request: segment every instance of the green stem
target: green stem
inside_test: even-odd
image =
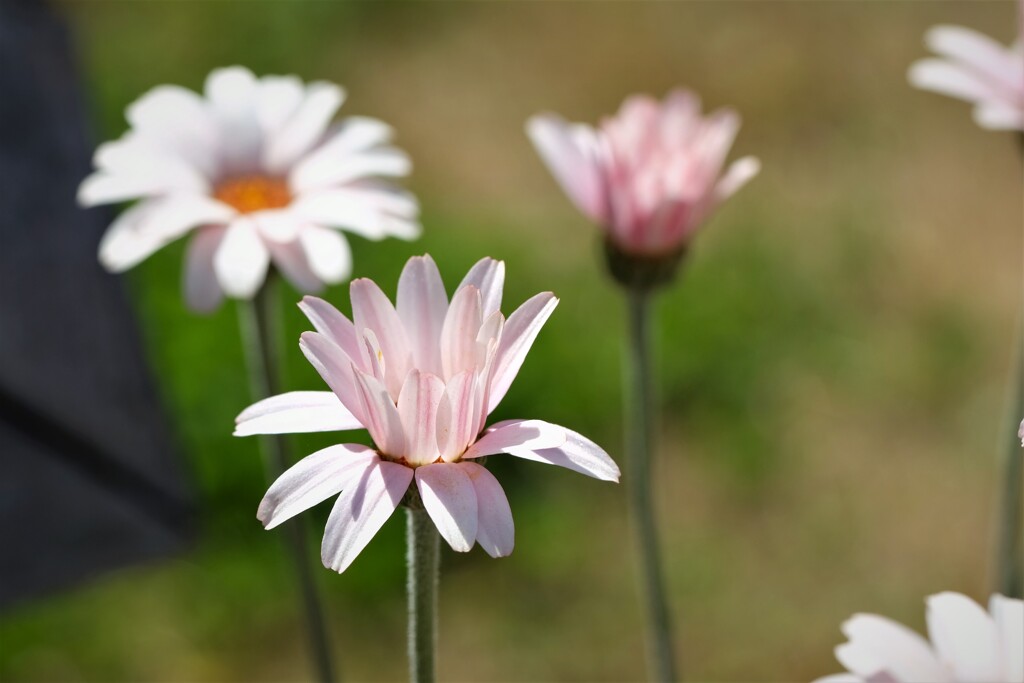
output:
[[[437,592],[439,572],[439,535],[428,514],[417,506],[407,508],[408,620],[408,644],[409,674],[411,683],[433,683],[436,679],[436,668],[435,657],[437,638]]]
[[[239,302],[238,311],[252,395],[254,401],[279,393],[281,324],[276,282],[271,276],[259,291],[254,301]],[[310,558],[305,522],[302,517],[298,517],[282,527],[298,578],[311,649],[318,680],[322,683],[333,683],[335,675],[326,623]],[[284,438],[279,435],[267,435],[259,438],[267,480],[272,483],[286,470],[290,463]]]
[[[631,518],[638,547],[641,584],[647,620],[647,647],[650,672],[658,682],[667,683],[677,680],[674,655],[670,612],[665,592],[651,489],[651,461],[654,418],[652,407],[651,350],[650,327],[652,291],[642,286],[627,288],[629,332],[625,367],[627,376],[626,423],[627,480]]]

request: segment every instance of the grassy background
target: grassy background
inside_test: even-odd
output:
[[[63,5],[78,42],[100,140],[121,134],[124,106],[155,83],[174,82],[198,89],[210,68],[240,62],[260,73],[292,73],[344,83],[351,94],[343,112],[378,116],[394,124],[417,166],[409,185],[423,199],[425,235],[417,244],[353,240],[356,275],[373,277],[391,295],[406,257],[431,252],[450,286],[483,254],[507,261],[506,309],[540,290],[552,289],[563,299],[495,418],[539,417],[577,428],[618,454],[622,304],[598,267],[596,235],[559,192],[522,133],[524,119],[546,108],[592,122],[632,92],[693,86],[711,107],[734,104],[745,117],[735,153],[760,156],[763,174],[719,212],[700,238],[679,284],[659,301],[659,378],[664,406],[657,483],[669,579],[684,669],[690,680],[805,680],[838,669],[831,655],[841,621],[855,611],[882,612],[920,629],[925,595],[950,588],[983,599],[990,589],[1002,409],[1021,294],[1021,174],[1013,139],[975,128],[965,105],[908,88],[906,66],[925,53],[920,36],[934,23],[963,23],[1010,41],[1012,2],[345,3],[307,2],[88,2]],[[291,573],[276,534],[263,532],[253,515],[265,488],[254,442],[230,437],[232,418],[248,402],[233,305],[204,320],[186,313],[179,295],[180,243],[159,253],[128,276],[161,386],[202,502],[202,531],[193,551],[157,565],[127,569],[1,617],[0,678],[5,681],[273,681],[309,677]],[[498,562],[479,552],[443,555],[440,673],[445,680],[632,680],[643,675],[642,636],[628,547],[622,488],[531,463],[492,458],[489,463],[508,490],[518,529],[516,553]],[[345,575],[321,574],[344,674],[350,680],[401,680],[405,672],[402,524],[396,516]],[[290,388],[320,388],[320,381],[295,348],[288,371]],[[298,454],[331,443],[320,436],[296,439]],[[329,507],[308,515],[317,540]],[[289,336],[308,327],[289,305]],[[327,297],[347,312],[347,292],[338,286]]]

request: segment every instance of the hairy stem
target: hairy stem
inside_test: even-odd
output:
[[[439,573],[439,534],[425,510],[410,506],[407,510],[408,618],[408,653],[410,682],[415,683],[433,683],[436,679],[436,665],[435,658],[437,638],[437,593]]]

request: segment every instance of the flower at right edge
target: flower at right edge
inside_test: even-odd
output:
[[[912,630],[888,618],[871,614],[856,614],[842,625],[842,630],[849,640],[835,649],[836,657],[849,673],[832,675],[819,679],[815,683],[1024,683],[1024,601],[996,594],[991,597],[988,611],[966,596],[951,591],[930,596],[927,600],[927,624],[930,642]]]
[[[558,465],[601,480],[619,481],[619,468],[603,449],[573,430],[538,420],[508,420],[486,427],[486,419],[504,397],[539,332],[559,301],[549,291],[533,296],[507,318],[500,311],[504,280],[504,262],[484,258],[469,271],[449,302],[438,268],[429,256],[410,258],[399,279],[396,307],[373,281],[361,278],[350,283],[353,321],[322,299],[306,296],[300,306],[317,331],[301,334],[300,348],[333,391],[287,393],[258,402],[238,415],[235,435],[368,429],[376,448],[355,444],[333,445],[304,458],[273,482],[256,514],[268,529],[340,492],[326,526],[322,549],[323,564],[340,573],[348,567],[409,493],[417,494],[439,532],[454,550],[466,553],[477,542],[493,557],[510,555],[515,541],[510,505],[498,480],[476,459],[502,453],[542,463]]]
[[[965,27],[946,25],[935,26],[926,33],[926,43],[940,57],[922,59],[913,64],[908,73],[909,82],[916,87],[970,102],[975,105],[973,115],[976,123],[985,129],[1024,131],[1024,1],[1019,6],[1019,32],[1016,40],[1009,48],[981,33]]]

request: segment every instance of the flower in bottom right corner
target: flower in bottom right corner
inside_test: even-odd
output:
[[[856,614],[843,624],[842,629],[849,641],[836,647],[835,656],[848,672],[819,678],[815,683],[1024,683],[1024,601],[996,594],[991,597],[988,611],[969,597],[953,592],[944,592],[928,597],[926,620],[930,642],[911,629],[885,617],[871,614]]]

